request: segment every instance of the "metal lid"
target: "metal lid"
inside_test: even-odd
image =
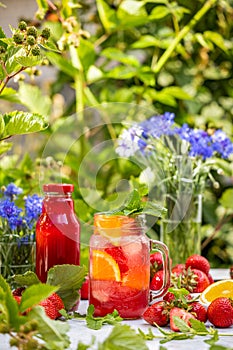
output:
[[[64,184],[58,183],[60,184],[54,183],[50,183],[52,184],[47,184],[43,185],[43,191],[46,192],[55,192],[62,193],[73,192],[74,188],[74,185],[72,184]]]

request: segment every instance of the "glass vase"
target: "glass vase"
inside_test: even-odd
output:
[[[13,288],[14,286],[14,281],[13,276],[17,274],[23,274],[28,271],[35,271],[35,241],[27,238],[21,239],[13,237],[10,237],[6,235],[2,235],[0,238],[0,273],[7,281]]]
[[[173,266],[177,264],[184,264],[187,258],[188,257],[193,254],[201,254],[201,229],[202,207],[202,195],[193,195],[191,196],[187,196],[174,201],[171,196],[167,196],[166,200],[168,212],[167,218],[162,220],[160,228],[161,239],[168,247]]]

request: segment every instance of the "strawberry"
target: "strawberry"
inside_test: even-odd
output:
[[[150,273],[152,279],[155,273],[163,268],[163,262],[161,253],[157,252],[150,254]]]
[[[16,289],[12,291],[13,296],[21,296],[25,289],[25,287],[20,287],[16,288]]]
[[[203,271],[207,276],[210,270],[210,265],[208,261],[205,257],[202,256],[197,254],[195,254],[188,257],[185,264],[186,268],[190,267],[193,269],[197,269]]]
[[[66,309],[65,308],[64,304],[61,298],[57,293],[54,293],[48,297],[47,300],[50,300],[54,305],[56,309],[57,313],[56,318],[60,317],[62,315],[58,312],[62,309]]]
[[[164,272],[165,271],[161,270],[157,272],[156,272],[151,281],[150,285],[150,289],[153,290],[157,290],[161,289],[161,288],[163,284],[163,278]]]
[[[14,299],[16,300],[19,305],[21,301],[21,296],[15,295],[13,295]]]
[[[86,276],[85,281],[83,283],[80,291],[81,297],[82,300],[86,300],[88,299],[89,283],[89,278],[90,277]]]
[[[171,330],[176,331],[180,331],[180,329],[176,326],[173,318],[174,318],[175,315],[183,320],[190,326],[190,319],[195,319],[195,317],[189,312],[188,312],[181,308],[175,307],[171,309],[170,314],[170,326]]]
[[[205,323],[207,320],[207,311],[205,307],[202,304],[198,302],[194,302],[189,305],[190,307],[189,312],[191,312],[195,317],[198,320]]]
[[[166,302],[170,303],[175,299],[175,295],[171,292],[167,292],[163,297],[163,300],[168,301]]]
[[[185,270],[185,264],[178,264],[174,266],[171,270],[172,274],[178,276],[179,276],[181,273],[182,275]]]
[[[209,280],[210,284],[214,283],[214,280],[211,274],[209,273],[208,272],[207,276]]]
[[[225,328],[229,327],[233,325],[233,303],[232,299],[224,297],[219,297],[212,301],[207,310],[207,315],[210,322],[215,326],[221,328]]]
[[[230,276],[232,280],[233,278],[233,266],[231,266],[230,269]]]
[[[196,269],[192,269],[193,275],[194,280],[195,278],[194,287],[189,288],[190,292],[196,293],[200,293],[204,291],[210,284],[209,280],[207,276],[203,271]]]
[[[124,273],[128,271],[129,269],[128,264],[128,260],[122,249],[122,247],[114,246],[112,246],[105,249],[105,250],[108,254],[112,256],[115,261],[116,261],[119,266],[121,273]]]
[[[57,309],[55,305],[52,301],[47,298],[47,299],[44,300],[39,303],[39,305],[41,305],[44,309],[47,316],[52,319],[56,319],[57,317]]]
[[[169,320],[169,313],[167,309],[166,308],[167,304],[166,301],[158,301],[148,307],[145,311],[142,316],[145,321],[152,325],[155,323],[159,326],[165,326],[168,324]]]

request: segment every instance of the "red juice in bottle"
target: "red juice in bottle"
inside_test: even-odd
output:
[[[41,282],[46,283],[48,270],[55,265],[69,264],[80,265],[80,224],[74,212],[74,205],[72,197],[72,193],[74,188],[73,184],[45,184],[43,188],[45,195],[42,208],[42,213],[38,220],[36,227],[36,273]]]

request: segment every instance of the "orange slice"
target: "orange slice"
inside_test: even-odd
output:
[[[146,267],[148,266],[142,266],[137,269],[134,270],[136,271],[131,271],[128,273],[126,273],[122,280],[122,286],[126,286],[132,288],[138,289],[139,290],[143,290],[147,289],[149,285],[150,275],[150,270]]]
[[[113,215],[99,214],[94,216],[94,225],[96,229],[96,232],[112,241],[117,241],[114,243],[119,243],[118,241],[123,234],[122,227],[122,226],[129,225],[133,222],[134,222],[134,219],[123,215]]]
[[[112,257],[112,256],[105,252],[100,250],[93,250],[92,253],[92,269],[91,274],[93,279],[98,280],[105,280],[118,281],[118,283],[121,279],[121,275],[119,267],[115,260]]]
[[[200,297],[200,301],[205,304],[209,304],[210,303],[214,300],[219,297],[224,297],[233,298],[233,280],[229,280],[231,279],[227,280],[224,280],[218,281],[214,283],[209,285],[201,294]]]

